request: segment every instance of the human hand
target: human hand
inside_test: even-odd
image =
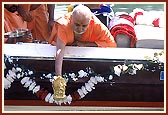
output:
[[[80,41],[76,41],[72,43],[71,46],[77,46],[82,47],[86,46],[86,43]]]
[[[29,11],[26,10],[20,7],[18,7],[18,11],[19,15],[23,18],[24,21],[30,22],[34,19],[33,18]]]
[[[48,23],[48,29],[50,34],[52,31],[52,29],[55,23],[55,21],[51,20],[49,20]]]
[[[81,47],[97,47],[97,44],[93,42],[87,42],[75,41],[75,43],[72,43],[75,45]]]
[[[87,46],[86,45],[86,43],[80,41],[76,41],[76,46],[83,47]]]

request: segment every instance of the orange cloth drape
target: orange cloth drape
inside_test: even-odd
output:
[[[22,17],[19,16],[17,11],[13,13],[9,12],[8,10],[4,8],[4,32],[7,33],[5,32],[10,32],[16,29],[27,29],[27,23],[24,21],[23,21]],[[5,43],[7,40],[7,38],[5,38],[4,41]]]
[[[116,47],[116,44],[113,37],[109,31],[100,21],[96,16],[92,15],[92,18],[89,26],[85,33],[83,35],[81,39],[82,42],[94,42],[100,47]],[[48,42],[54,45],[56,45],[56,38],[58,38],[62,41],[63,41],[65,45],[71,45],[74,41],[74,35],[71,23],[72,18],[72,14],[71,12],[67,14],[63,17],[59,17],[61,18],[57,19],[55,26],[54,25],[52,33]]]
[[[48,13],[47,4],[41,4],[39,7],[34,10],[30,11],[30,13],[31,13],[33,17],[33,21],[29,23],[28,24],[28,28],[32,30],[33,39],[38,40],[47,41],[49,39],[50,35],[48,27],[48,15],[49,15]]]

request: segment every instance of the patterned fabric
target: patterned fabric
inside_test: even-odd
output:
[[[110,31],[114,38],[115,39],[117,38],[115,37],[119,34],[125,34],[129,36],[130,36],[131,40],[131,44],[130,44],[131,46],[129,47],[134,47],[137,40],[137,39],[134,28],[134,20],[131,16],[124,14],[120,15],[118,16],[120,17],[115,17],[115,19],[112,19],[110,23],[111,26]]]

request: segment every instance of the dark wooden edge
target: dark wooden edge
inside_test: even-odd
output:
[[[64,105],[64,104],[61,106],[93,106],[114,107],[164,107],[164,102],[128,102],[112,101],[77,101],[73,102],[74,103]],[[12,105],[19,106],[57,106],[57,104],[50,103],[40,100],[5,100],[4,103],[4,105],[9,105],[14,106]]]

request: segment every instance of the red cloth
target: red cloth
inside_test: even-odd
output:
[[[160,18],[156,18],[152,23],[154,26],[155,27],[159,27],[159,24]]]
[[[137,40],[136,34],[134,28],[135,27],[131,27],[133,26],[127,24],[121,23],[122,24],[118,24],[114,26],[110,29],[111,34],[113,35],[114,39],[116,39],[116,36],[119,34],[124,34],[128,35],[131,39],[131,46],[129,47],[134,47],[135,44]],[[119,16],[121,17],[119,18],[123,18],[126,19],[132,23],[134,26],[134,20],[131,16],[124,14]]]
[[[125,34],[131,37],[132,38],[131,41],[131,46],[129,47],[134,47],[135,44],[137,40],[136,35],[134,30],[135,29],[130,26],[126,24],[120,24],[115,26],[110,30],[110,31],[114,38],[115,39],[118,34]]]
[[[120,18],[123,18],[129,21],[134,25],[134,20],[131,16],[126,14],[119,15]]]
[[[134,16],[134,20],[135,22],[138,15],[143,15],[143,12],[136,12]]]

